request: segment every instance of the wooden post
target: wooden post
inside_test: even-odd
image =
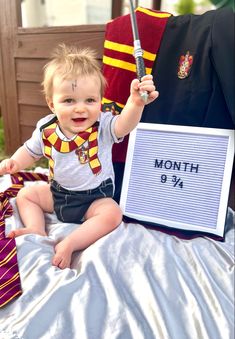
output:
[[[117,17],[122,15],[123,1],[124,0],[112,0],[112,19],[116,18]]]
[[[161,10],[161,0],[153,0],[152,3],[152,9],[159,10]]]
[[[4,126],[5,144],[5,153],[10,154],[16,150],[20,143],[20,132],[17,100],[17,88],[15,66],[14,53],[16,41],[17,29],[21,22],[21,16],[20,1],[16,0],[1,0],[0,5],[0,78],[0,100]]]

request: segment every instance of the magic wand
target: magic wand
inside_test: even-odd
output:
[[[144,65],[143,53],[140,42],[136,17],[134,8],[132,0],[129,0],[130,7],[130,11],[131,23],[133,36],[134,42],[133,40],[134,48],[134,55],[136,62],[137,76],[140,82],[143,76],[146,75],[145,64]],[[146,103],[148,97],[148,93],[145,91],[140,93],[141,96]]]

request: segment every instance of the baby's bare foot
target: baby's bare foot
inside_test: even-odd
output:
[[[19,237],[17,236],[28,234],[36,234],[44,236],[48,236],[47,235],[45,231],[39,231],[34,229],[28,228],[21,228],[19,229],[8,232],[10,233],[7,236],[7,237],[12,238]]]
[[[70,268],[72,252],[71,247],[67,241],[66,242],[66,239],[62,241],[55,246],[55,254],[52,260],[52,264],[57,267],[62,269],[69,268]]]

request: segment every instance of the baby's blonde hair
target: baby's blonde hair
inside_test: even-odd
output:
[[[59,76],[63,80],[72,79],[73,77],[86,76],[97,76],[100,81],[101,91],[101,98],[103,97],[104,91],[106,85],[106,81],[101,71],[100,65],[96,58],[96,52],[89,48],[80,49],[75,46],[68,46],[64,44],[60,44],[54,51],[51,56],[51,60],[44,66],[44,79],[42,83],[44,95],[48,98],[51,98],[53,94],[53,81],[55,76]]]

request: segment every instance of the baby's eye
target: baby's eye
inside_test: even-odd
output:
[[[93,98],[88,98],[87,100],[86,98],[87,103],[93,103],[97,101]]]
[[[67,98],[63,101],[66,103],[72,103],[73,101],[73,99],[71,98]]]

